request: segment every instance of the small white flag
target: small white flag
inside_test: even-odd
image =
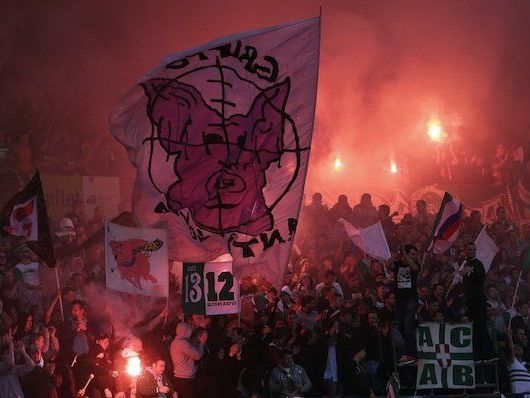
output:
[[[346,233],[353,243],[366,253],[368,255],[380,261],[385,261],[391,258],[391,253],[380,222],[378,222],[365,228],[359,229],[356,228],[351,224],[342,218],[337,219],[344,226]]]
[[[499,249],[495,243],[492,239],[488,234],[486,230],[486,226],[484,226],[482,230],[478,236],[475,242],[476,248],[476,258],[480,260],[483,264],[485,272],[486,273],[488,272],[491,266],[493,260]]]

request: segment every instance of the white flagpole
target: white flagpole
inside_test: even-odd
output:
[[[511,309],[512,313],[514,308],[515,308],[515,304],[520,283],[523,270],[521,268],[518,279],[517,284],[515,289],[514,294],[512,301]],[[510,313],[510,317],[508,326],[508,330],[512,329],[511,328],[511,322],[513,317],[512,317]]]
[[[61,314],[61,319],[64,323],[65,318],[64,317],[64,311],[62,299],[62,293],[60,285],[60,283],[58,271],[58,266],[56,265],[54,269],[55,271],[56,282],[58,295],[59,301],[60,310]]]

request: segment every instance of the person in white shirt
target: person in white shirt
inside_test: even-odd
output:
[[[337,293],[343,297],[344,297],[344,295],[342,287],[336,281],[336,277],[337,277],[336,273],[332,270],[326,270],[324,274],[325,281],[321,282],[322,283],[317,284],[315,288],[317,297],[320,297],[323,289],[326,287],[330,288],[333,287],[336,289]]]
[[[36,305],[38,311],[42,311],[42,298],[40,272],[41,272],[41,263],[37,261],[37,256],[27,245],[22,245],[17,248],[15,252],[19,259],[19,263],[14,267],[21,273],[21,284],[19,284],[19,291],[21,299],[21,305],[24,307],[29,308]]]
[[[523,364],[523,348],[518,345],[514,345],[511,334],[508,332],[506,356],[508,374],[510,381],[511,389],[513,394],[523,394],[530,393],[530,373]]]

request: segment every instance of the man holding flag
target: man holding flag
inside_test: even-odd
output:
[[[476,353],[476,358],[481,360],[488,359],[489,348],[489,340],[487,332],[487,310],[486,297],[484,293],[484,283],[486,275],[485,269],[483,264],[476,256],[476,245],[472,242],[468,242],[465,247],[466,261],[463,268],[463,283],[468,309],[468,314],[473,323],[473,346]]]
[[[401,363],[408,363],[414,361],[416,332],[415,329],[415,318],[419,303],[418,299],[417,284],[417,280],[420,267],[418,249],[412,245],[405,245],[400,250],[401,258],[394,262],[389,264],[388,268],[394,273],[394,290],[396,298],[396,319],[401,325],[405,342],[405,346],[404,353],[400,360]]]

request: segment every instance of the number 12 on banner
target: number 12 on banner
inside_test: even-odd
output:
[[[213,315],[238,313],[239,309],[239,285],[234,280],[231,261],[221,263],[183,263],[183,311],[187,314],[198,314]]]

